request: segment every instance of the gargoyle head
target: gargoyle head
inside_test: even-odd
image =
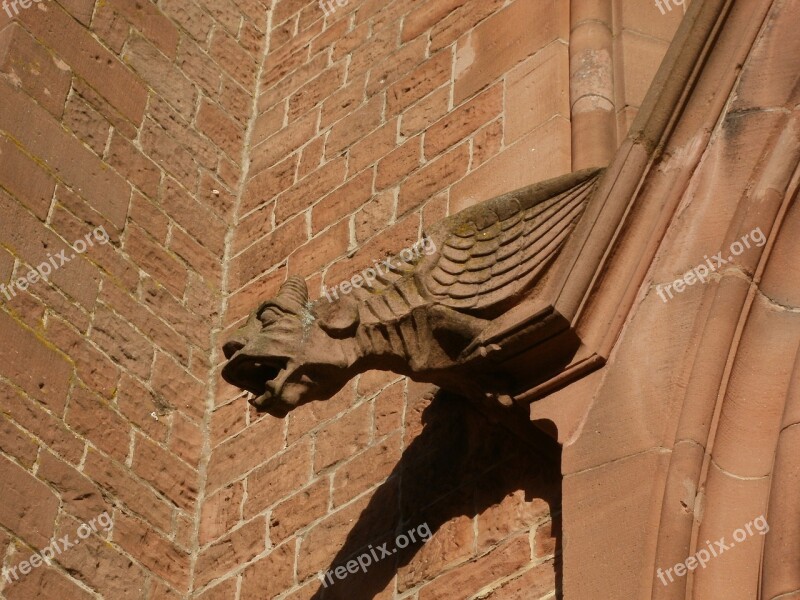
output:
[[[319,326],[313,305],[308,301],[308,292],[304,279],[291,276],[281,287],[276,297],[261,304],[249,317],[245,324],[222,347],[228,361],[222,371],[222,376],[228,383],[250,392],[255,396],[249,402],[259,410],[281,418],[295,407],[314,400],[325,399],[336,393],[351,377],[343,346],[332,341]]]

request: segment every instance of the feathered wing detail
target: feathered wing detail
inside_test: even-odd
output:
[[[599,175],[598,169],[576,173],[517,191],[469,208],[441,222],[432,238],[440,245],[437,263],[417,274],[420,284],[436,303],[456,309],[471,311],[485,310],[516,296],[532,284],[556,255],[582,213]]]

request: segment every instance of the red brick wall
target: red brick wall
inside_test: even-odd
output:
[[[38,281],[9,299],[0,294],[0,486],[0,555],[5,568],[15,567],[55,536],[76,538],[78,526],[108,510],[114,526],[65,551],[52,566],[41,566],[13,581],[0,580],[3,596],[10,599],[53,598],[163,599],[188,597],[196,565],[198,500],[203,496],[208,386],[216,341],[212,334],[220,315],[220,286],[226,239],[244,162],[244,144],[265,37],[266,7],[258,0],[166,0],[156,3],[125,0],[45,0],[2,20],[0,45],[0,282],[6,286],[101,225],[111,238],[60,267],[46,282]]]

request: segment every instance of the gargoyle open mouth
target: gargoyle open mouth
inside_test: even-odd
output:
[[[232,357],[222,371],[223,378],[230,383],[255,395],[249,402],[258,409],[262,409],[274,398],[278,396],[282,382],[278,379],[287,366],[287,361],[279,359],[268,359],[245,355],[241,355]]]

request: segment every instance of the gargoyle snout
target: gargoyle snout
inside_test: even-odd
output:
[[[226,358],[226,359],[230,360],[234,354],[240,350],[245,346],[245,342],[241,340],[236,338],[232,338],[226,342],[223,346],[223,352]]]

